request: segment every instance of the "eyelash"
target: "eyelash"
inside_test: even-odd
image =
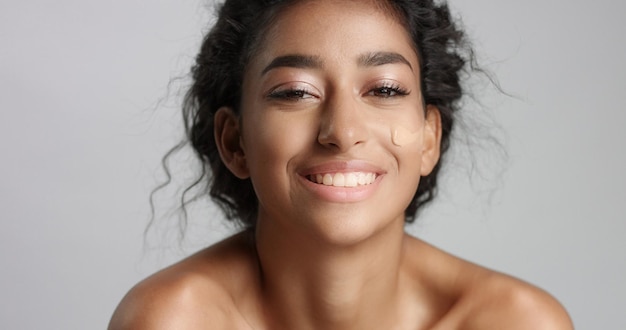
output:
[[[292,89],[286,89],[273,91],[268,94],[268,98],[272,99],[289,100],[297,101],[301,99],[312,98],[316,96],[308,90],[303,88],[294,88]]]
[[[277,90],[269,93],[267,97],[273,99],[297,101],[303,99],[318,97],[307,89],[301,88],[294,88],[292,89]],[[402,88],[398,85],[394,84],[389,85],[386,84],[375,87],[366,93],[367,96],[373,96],[383,98],[402,97],[410,94],[409,90]]]
[[[374,88],[367,93],[367,95],[385,98],[400,97],[405,96],[410,94],[410,91],[399,86],[395,84],[388,85],[390,84],[384,84]]]

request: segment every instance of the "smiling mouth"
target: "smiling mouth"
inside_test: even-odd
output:
[[[327,186],[342,187],[352,187],[363,186],[368,185],[374,183],[377,177],[377,173],[359,172],[348,172],[346,173],[336,173],[316,174],[307,176],[308,180],[315,183]]]

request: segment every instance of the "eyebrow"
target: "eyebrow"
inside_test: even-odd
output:
[[[284,67],[315,69],[323,68],[323,60],[318,56],[293,54],[276,57],[264,68],[261,74],[263,75],[275,68]],[[388,64],[405,64],[413,70],[412,66],[408,60],[405,57],[398,53],[392,52],[370,52],[359,56],[357,62],[359,66],[366,67],[380,66]]]
[[[273,69],[280,67],[305,68],[309,68],[318,69],[323,66],[323,62],[318,56],[300,55],[289,55],[281,56],[277,57],[262,70],[262,75]]]
[[[359,66],[371,67],[372,66],[379,66],[389,64],[405,64],[409,66],[413,70],[412,66],[408,60],[405,57],[398,53],[392,52],[371,52],[359,56],[358,63]]]

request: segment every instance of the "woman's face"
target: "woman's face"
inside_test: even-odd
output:
[[[306,1],[284,11],[270,28],[262,45],[249,64],[244,77],[240,143],[247,168],[259,200],[259,225],[266,221],[276,222],[286,230],[305,230],[337,243],[349,243],[363,239],[393,224],[403,226],[405,209],[413,197],[421,175],[427,175],[436,163],[439,153],[439,118],[436,109],[426,112],[422,104],[418,60],[406,30],[389,14],[381,11],[373,2],[357,1]]]

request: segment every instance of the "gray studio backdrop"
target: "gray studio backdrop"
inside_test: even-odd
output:
[[[181,135],[177,106],[186,81],[178,78],[185,75],[210,17],[210,6],[198,0],[120,1],[9,1],[0,1],[0,186],[0,329],[104,329],[116,304],[134,283],[165,265],[228,234],[229,230],[213,207],[193,206],[187,239],[179,247],[173,211],[176,189],[170,189],[157,196],[158,223],[144,239],[143,233],[150,211],[146,197],[162,176],[159,166],[160,157]],[[626,200],[626,117],[624,92],[626,88],[625,1],[531,0],[452,0],[454,11],[462,15],[486,66],[497,75],[503,88],[516,96],[510,99],[487,89],[483,101],[506,133],[500,134],[509,157],[493,156],[507,171],[481,166],[491,163],[489,153],[474,152],[479,167],[488,169],[465,180],[464,157],[457,157],[451,165],[440,198],[410,231],[446,250],[489,267],[526,279],[553,293],[570,312],[578,329],[626,329],[623,311],[626,306],[626,230],[624,204]],[[177,176],[183,184],[194,166],[188,154],[178,156]]]

